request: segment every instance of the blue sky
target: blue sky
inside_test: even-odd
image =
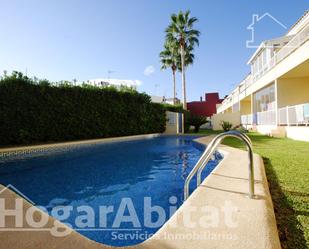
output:
[[[249,72],[249,68],[246,64],[255,49],[246,48],[246,40],[251,39],[251,32],[245,28],[252,22],[252,14],[262,15],[267,12],[289,28],[309,7],[309,0],[283,0],[240,0],[236,1],[226,0],[209,1],[201,0],[178,1],[174,0],[67,0],[33,1],[0,0],[0,72],[15,70],[25,72],[27,67],[28,76],[35,76],[52,80],[71,80],[75,78],[79,81],[96,78],[106,78],[108,70],[116,71],[109,76],[113,78],[139,80],[143,83],[138,90],[151,94],[172,96],[172,83],[170,70],[161,71],[158,55],[162,48],[164,40],[164,30],[168,24],[170,14],[182,10],[191,10],[192,15],[197,17],[199,21],[195,27],[201,31],[200,46],[195,50],[196,58],[194,65],[187,69],[187,88],[189,100],[197,100],[206,92],[218,91],[222,96],[229,93]],[[280,26],[266,19],[265,24],[260,23],[256,30],[256,39],[259,40],[277,37],[287,32]],[[179,75],[177,80],[178,86],[176,91],[181,98],[181,80]],[[147,75],[143,73],[148,66]]]

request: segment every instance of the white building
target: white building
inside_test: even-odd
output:
[[[165,96],[159,96],[151,95],[150,98],[151,96],[151,100],[153,103],[157,103],[168,104],[173,105],[175,101],[175,104],[179,104],[182,102],[177,98],[176,97],[174,102],[174,98],[165,98]]]
[[[133,80],[115,79],[110,79],[98,78],[100,79],[95,79],[87,80],[86,83],[91,85],[98,86],[110,86],[119,87],[123,86],[130,87],[134,89],[138,89],[136,88],[141,85],[141,81],[137,80]]]
[[[309,13],[307,10],[304,15],[294,24],[286,34],[281,37],[262,42],[248,62],[252,70],[224,100],[221,105],[217,107],[217,115],[214,119],[218,120],[229,119],[233,120],[235,125],[241,124],[250,129],[256,130],[262,133],[289,137],[301,140],[309,141]]]

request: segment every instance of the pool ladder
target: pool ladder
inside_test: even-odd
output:
[[[189,185],[194,175],[197,174],[197,188],[201,183],[201,176],[203,169],[204,169],[219,145],[220,145],[223,139],[227,137],[234,137],[240,140],[245,143],[248,151],[249,165],[249,192],[248,196],[251,198],[254,198],[254,180],[253,159],[253,155],[252,144],[250,138],[245,134],[238,131],[230,131],[219,134],[207,145],[207,147],[204,152],[196,164],[187,177],[185,182],[184,189],[184,201],[189,197]]]

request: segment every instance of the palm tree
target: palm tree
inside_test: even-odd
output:
[[[173,76],[173,104],[176,104],[176,77],[177,65],[179,65],[178,60],[178,48],[173,44],[165,43],[164,46],[164,50],[160,53],[160,57],[161,63],[162,64],[161,69],[164,69],[171,68]]]
[[[185,50],[185,60],[184,67],[186,68],[188,66],[193,64],[195,56],[194,56],[193,52],[193,48],[192,46],[188,46]],[[182,72],[182,70],[181,55],[182,54],[178,53],[177,64],[177,70],[180,72]]]
[[[186,98],[186,84],[185,75],[186,57],[186,53],[189,49],[193,50],[195,46],[199,44],[198,38],[201,33],[197,30],[193,29],[194,23],[199,20],[194,17],[190,17],[190,11],[186,11],[184,14],[181,10],[178,14],[172,14],[171,18],[171,22],[166,31],[166,39],[167,43],[172,44],[177,43],[180,49],[181,65],[182,82],[183,100],[183,107],[186,111],[187,107]]]
[[[171,68],[173,76],[173,103],[176,104],[176,71],[182,72],[181,61],[181,56],[179,52],[178,45],[179,44],[173,44],[165,43],[164,45],[164,49],[160,54],[160,60],[162,65],[161,68],[162,70],[166,69]],[[186,49],[185,56],[185,66],[187,66],[191,64],[193,64],[194,58],[193,50],[192,46],[190,46]]]

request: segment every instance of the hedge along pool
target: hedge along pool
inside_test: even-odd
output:
[[[194,136],[162,136],[153,138],[122,142],[104,143],[73,148],[67,150],[36,154],[29,156],[18,156],[11,159],[0,159],[0,183],[5,186],[11,184],[37,205],[44,207],[49,214],[72,226],[78,232],[91,239],[108,245],[123,246],[137,244],[145,240],[158,230],[169,217],[183,202],[183,189],[185,179],[201,155],[204,147],[194,142]],[[212,171],[221,158],[217,156],[215,160],[209,162],[203,174],[203,179]],[[52,212],[56,207],[70,207],[70,209],[62,209],[61,214]],[[197,186],[194,179],[191,184],[191,192]],[[151,213],[145,211],[145,206],[150,207]],[[70,210],[69,215],[63,215],[69,213],[62,210]],[[90,219],[84,215],[91,215]]]

